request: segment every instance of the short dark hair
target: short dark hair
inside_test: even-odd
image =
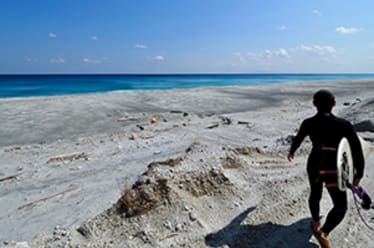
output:
[[[330,91],[326,90],[320,90],[314,94],[313,99],[313,103],[316,108],[317,108],[318,112],[322,112],[327,113],[325,112],[330,112],[335,103],[335,98],[333,94]]]

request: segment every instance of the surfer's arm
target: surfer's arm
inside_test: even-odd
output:
[[[303,121],[297,134],[294,138],[292,142],[292,144],[287,157],[290,162],[293,159],[294,155],[294,154],[301,144],[304,139],[308,134],[307,123],[306,121]]]
[[[353,160],[353,164],[356,172],[355,173],[355,180],[359,182],[359,178],[360,179],[363,177],[364,169],[364,157],[363,152],[360,141],[358,136],[354,130],[352,125],[349,125],[349,135],[347,135],[347,138],[350,144]]]

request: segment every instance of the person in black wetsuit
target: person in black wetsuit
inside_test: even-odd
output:
[[[341,139],[345,136],[348,140],[351,148],[355,173],[353,185],[358,185],[363,176],[364,168],[364,159],[360,142],[358,137],[352,126],[348,121],[334,116],[331,112],[336,103],[333,94],[326,90],[320,90],[313,95],[313,104],[317,109],[317,113],[313,116],[303,121],[297,134],[293,140],[288,156],[288,160],[292,161],[294,154],[306,136],[309,136],[313,146],[307,162],[307,170],[310,186],[309,206],[312,217],[312,225],[313,231],[318,240],[323,247],[330,247],[327,236],[343,219],[347,209],[347,197],[346,192],[340,191],[337,186],[336,165],[337,148]],[[322,196],[323,186],[324,182],[334,206],[329,212],[323,226],[321,227],[319,214],[320,208],[320,201]]]

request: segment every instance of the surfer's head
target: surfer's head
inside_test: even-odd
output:
[[[331,112],[332,109],[335,105],[335,98],[333,94],[330,91],[326,90],[320,90],[314,94],[313,99],[313,103],[316,108],[317,108],[318,112],[327,113]]]

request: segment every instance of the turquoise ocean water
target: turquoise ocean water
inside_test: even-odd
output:
[[[144,75],[0,75],[0,98],[21,97],[47,96],[94,93],[116,91],[158,90],[204,87],[237,86],[260,85],[294,82],[308,82],[313,81],[344,80],[374,79],[374,74],[195,74],[176,74],[151,75],[148,74]]]

